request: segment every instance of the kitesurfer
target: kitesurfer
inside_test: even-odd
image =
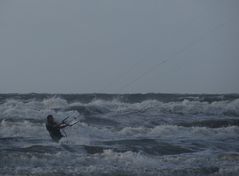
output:
[[[70,125],[63,123],[57,123],[52,115],[48,115],[47,118],[46,128],[48,131],[51,137],[55,142],[59,142],[59,140],[63,137],[64,137],[61,132],[60,129],[64,128]]]

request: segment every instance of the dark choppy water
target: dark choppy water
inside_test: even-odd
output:
[[[96,94],[72,95],[56,95],[30,94],[26,95],[12,94],[0,95],[0,176],[14,175],[21,176],[29,175],[33,176],[46,175],[74,175],[119,176],[128,175],[157,176],[229,176],[239,176],[239,95],[188,95],[166,94],[143,94],[114,95]],[[48,114],[52,114],[60,121],[69,115],[82,120],[78,124],[65,130],[67,136],[58,143],[52,142],[45,128],[45,119]]]

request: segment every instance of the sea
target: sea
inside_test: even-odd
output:
[[[142,94],[33,94],[0,94],[0,176],[7,176],[239,176],[239,94],[160,94],[154,93]],[[60,123],[66,118],[67,123],[75,124],[62,130],[63,138],[57,143],[52,140],[45,126],[46,118],[49,114],[53,115],[56,121]]]

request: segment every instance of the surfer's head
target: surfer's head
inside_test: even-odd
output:
[[[48,123],[53,123],[54,121],[54,119],[52,115],[48,115],[47,118]]]

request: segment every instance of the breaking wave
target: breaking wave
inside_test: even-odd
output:
[[[156,100],[148,100],[138,103],[127,103],[121,102],[117,100],[108,101],[102,100],[94,100],[89,103],[83,103],[79,102],[69,103],[65,100],[57,97],[51,98],[42,100],[44,101],[28,100],[27,102],[19,100],[9,99],[0,105],[0,119],[9,118],[24,118],[39,119],[43,118],[48,114],[52,113],[61,116],[59,111],[73,111],[83,115],[102,114],[112,113],[112,112],[120,114],[137,113],[155,113],[187,115],[205,114],[206,115],[218,115],[239,116],[239,98],[231,101],[217,101],[209,103],[210,102],[192,101],[186,100],[175,102],[170,102],[166,103]]]

